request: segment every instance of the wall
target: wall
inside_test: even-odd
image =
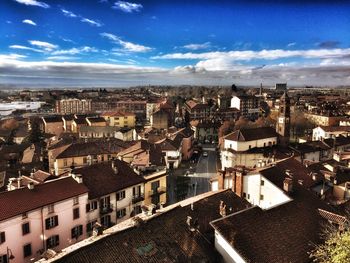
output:
[[[271,138],[258,139],[260,140],[246,141],[243,142],[239,141],[233,141],[225,139],[225,145],[224,143],[225,149],[226,149],[230,148],[236,151],[246,151],[250,149],[251,148],[260,148],[269,146],[277,144],[277,137],[269,137]]]
[[[85,221],[86,219],[85,208],[88,196],[87,193],[79,196],[79,204],[73,207],[73,198],[62,201],[54,204],[54,213],[48,213],[48,206],[28,212],[28,216],[26,219],[22,219],[22,215],[17,216],[7,220],[0,222],[0,232],[6,231],[6,242],[0,245],[0,255],[5,254],[7,246],[12,252],[15,257],[10,263],[32,262],[32,258],[38,259],[39,258],[43,248],[43,239],[46,247],[46,239],[53,235],[59,234],[59,245],[53,249],[57,251],[85,238],[86,238],[85,231]],[[45,229],[45,219],[58,214],[58,226],[48,230]],[[74,239],[71,239],[71,230],[75,225],[83,225],[83,234],[78,240]],[[26,258],[23,257],[23,246],[31,242],[32,248],[32,255]],[[30,221],[30,233],[26,235],[22,236],[22,224]],[[73,208],[78,207],[80,208],[80,218],[73,220]]]
[[[220,253],[226,263],[246,263],[246,262],[236,251],[224,238],[218,231],[215,231],[215,246],[216,250]]]

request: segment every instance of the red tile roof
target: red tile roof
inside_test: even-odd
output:
[[[277,137],[278,135],[274,129],[270,127],[258,127],[260,128],[241,129],[233,132],[229,134],[225,137],[225,139],[235,141],[250,141],[263,139],[268,138]]]
[[[73,178],[69,177],[65,177],[60,179],[54,180],[43,184],[35,185],[34,189],[31,190],[26,187],[6,192],[0,193],[0,221],[37,209],[44,206],[65,200],[88,192],[87,187],[82,184],[77,183]]]

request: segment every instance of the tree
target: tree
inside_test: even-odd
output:
[[[18,128],[19,124],[18,121],[12,118],[13,119],[7,119],[2,122],[1,127],[3,129],[8,130],[12,130]]]
[[[236,122],[234,128],[234,130],[238,130],[244,128],[248,128],[252,127],[252,123],[246,118],[245,119],[242,115]]]
[[[314,250],[310,254],[310,256],[313,260],[313,262],[324,263],[345,263],[350,262],[350,230],[343,231],[345,232],[340,232],[339,229],[333,226],[328,226],[325,230],[325,237],[326,239],[324,243],[316,246]]]
[[[25,142],[36,143],[38,143],[43,142],[44,138],[44,135],[39,126],[39,123],[35,121],[33,121],[31,125],[31,129],[29,135],[25,138]]]
[[[232,120],[228,121],[224,121],[222,125],[220,127],[218,131],[219,138],[220,137],[222,137],[234,131],[235,122]]]
[[[232,92],[237,92],[237,86],[234,84],[232,84],[231,89]]]

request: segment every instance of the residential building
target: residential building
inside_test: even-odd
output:
[[[118,139],[103,140],[88,142],[80,142],[72,143],[57,155],[54,161],[54,171],[55,175],[59,175],[68,171],[74,168],[91,165],[91,164],[109,161],[114,157],[116,157],[119,152],[125,149],[130,145]]]
[[[126,112],[130,112],[135,114],[137,121],[137,122],[141,123],[145,121],[146,117],[146,106],[147,102],[143,100],[132,100],[128,99],[130,100],[122,100],[117,102],[117,106],[118,110]]]
[[[221,125],[221,123],[216,121],[201,121],[195,120],[190,122],[190,126],[194,133],[194,137],[198,142],[203,143],[214,143],[218,142],[218,131]]]
[[[172,140],[168,138],[156,142],[158,143],[155,144],[160,147],[163,156],[166,164],[167,169],[174,169],[178,168],[182,160],[182,150],[181,152],[182,146],[182,139],[178,140]]]
[[[168,129],[170,126],[170,122],[169,117],[167,112],[161,109],[152,113],[150,119],[150,123],[153,128],[158,129]]]
[[[54,134],[57,136],[59,136],[64,131],[63,128],[63,121],[61,116],[48,116],[40,118],[42,119],[43,126],[42,129],[45,133]]]
[[[79,134],[79,138],[114,138],[119,139],[123,141],[133,141],[136,136],[136,133],[134,129],[126,128],[121,128],[114,126],[81,126]]]
[[[260,109],[259,104],[259,98],[255,96],[251,95],[242,94],[242,95],[233,96],[231,100],[231,108],[235,108],[239,110],[240,110],[240,116],[242,116],[251,120],[256,120],[259,116]]]
[[[114,126],[122,128],[134,128],[136,124],[136,116],[134,113],[117,111],[114,111],[110,112],[106,112],[101,115],[107,122],[109,126]]]
[[[338,126],[341,120],[345,118],[344,117],[340,115],[333,115],[333,113],[328,111],[326,112],[322,112],[318,113],[308,112],[304,113],[305,118],[309,120],[312,123],[318,126]]]
[[[102,117],[86,117],[86,121],[88,125],[88,126],[103,127],[107,126],[107,124],[104,118]]]
[[[88,124],[86,120],[86,118],[82,117],[78,117],[74,119],[71,123],[71,129],[72,133],[78,133],[80,132],[80,128],[84,126],[88,126]]]
[[[88,202],[86,206],[86,216],[87,220],[86,225],[86,232],[90,235],[92,234],[93,226],[96,222],[100,223],[103,227],[107,228],[119,223],[137,214],[141,213],[141,209],[145,196],[145,186],[144,188],[145,179],[141,176],[134,172],[132,168],[125,162],[118,160],[114,160],[106,163],[100,163],[76,169],[71,172],[73,176],[81,178],[82,184],[87,187],[89,192],[88,197]]]
[[[79,114],[91,112],[91,100],[89,99],[81,99],[83,100],[77,99],[62,99],[56,101],[56,113],[63,114]]]
[[[260,128],[240,129],[225,136],[224,139],[223,149],[221,151],[221,163],[222,169],[236,166],[237,165],[243,165],[249,167],[262,167],[274,161],[276,157],[274,154],[273,146],[277,145],[278,139],[278,135],[272,127],[262,127]]]
[[[88,198],[88,190],[84,185],[77,182],[71,177],[66,177],[36,185],[29,183],[27,187],[0,193],[0,204],[1,208],[0,223],[1,240],[0,247],[0,257],[3,262],[8,262],[7,253],[8,248],[14,257],[10,262],[31,262],[38,259],[49,249],[59,252],[58,251],[87,237],[84,226],[86,221],[86,216],[85,209]]]
[[[184,107],[185,114],[185,118],[188,118],[189,121],[196,120],[205,120],[210,118],[210,108],[208,104],[204,103],[199,103],[193,100],[190,100],[185,102]]]
[[[319,126],[313,129],[312,140],[314,140],[314,141],[337,137],[341,135],[346,136],[350,136],[350,126],[331,126],[333,127],[327,126]]]

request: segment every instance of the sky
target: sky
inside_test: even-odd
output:
[[[175,0],[142,1],[88,0],[61,1],[56,0],[0,0],[0,85],[10,85],[36,87],[86,87],[90,86],[123,87],[142,85],[232,85],[272,85],[278,82],[286,82],[292,86],[316,85],[327,86],[350,85],[350,1],[305,0],[301,1],[278,0],[274,1],[254,0],[179,1]]]

